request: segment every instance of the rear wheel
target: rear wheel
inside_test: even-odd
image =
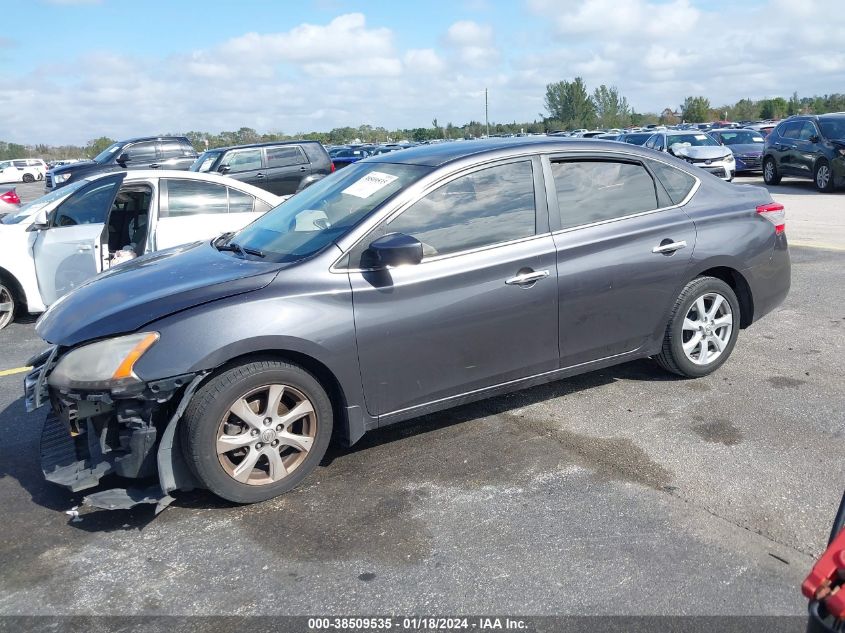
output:
[[[814,181],[817,188],[820,192],[829,193],[834,191],[834,183],[830,166],[826,159],[820,159],[815,166],[814,175]]]
[[[699,277],[690,282],[679,295],[665,332],[662,349],[656,360],[665,370],[687,377],[700,377],[712,373],[728,359],[735,345],[739,330],[740,310],[736,295],[726,283],[714,277]]]
[[[30,183],[34,182],[35,179],[33,175],[29,173],[25,173],[22,177],[22,181],[25,183]]]
[[[763,175],[765,183],[771,185],[775,185],[779,184],[781,180],[781,176],[778,172],[774,158],[770,156],[764,160],[763,169]]]
[[[328,446],[332,431],[333,414],[329,397],[318,381],[301,367],[278,361],[261,361],[235,367],[213,378],[197,391],[186,411],[182,425],[183,450],[190,467],[205,486],[217,495],[236,503],[253,503],[273,498],[293,488],[319,464]]]
[[[5,328],[14,318],[16,306],[15,296],[10,287],[0,278],[0,329]]]

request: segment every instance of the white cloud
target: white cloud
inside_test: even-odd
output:
[[[473,68],[480,68],[492,65],[499,61],[500,55],[494,43],[493,30],[491,26],[467,20],[454,22],[449,28],[444,38],[445,45],[456,50],[458,62]]]

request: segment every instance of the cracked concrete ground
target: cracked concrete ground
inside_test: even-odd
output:
[[[25,415],[21,397],[22,374],[0,377],[0,503],[3,537],[0,547],[0,614],[187,614],[444,613],[495,612],[529,614],[803,614],[799,585],[825,541],[845,480],[845,394],[843,372],[845,252],[793,247],[793,289],[785,304],[741,335],[732,359],[713,376],[693,381],[678,380],[643,360],[447,411],[368,435],[352,449],[333,449],[321,467],[299,488],[282,498],[250,507],[231,506],[202,491],[185,495],[155,520],[148,506],[131,511],[89,513],[73,523],[63,513],[82,498],[43,482],[37,460],[41,415]],[[18,366],[41,347],[30,323],[18,323],[0,332],[0,370]]]

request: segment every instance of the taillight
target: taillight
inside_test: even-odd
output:
[[[785,232],[785,219],[786,219],[784,207],[781,203],[773,202],[763,205],[757,206],[756,209],[757,213],[761,215],[775,225],[775,231],[777,235]]]
[[[20,204],[21,200],[17,194],[15,189],[11,189],[0,195],[0,199],[7,203],[12,204]]]
[[[332,161],[331,164],[330,173],[332,173],[336,171],[336,168],[334,163]]]

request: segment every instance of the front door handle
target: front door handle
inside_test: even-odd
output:
[[[264,174],[260,172],[255,175],[256,180],[257,179],[261,179],[265,178],[265,174]]]
[[[156,169],[160,167],[160,164],[156,163],[154,163],[149,165],[149,168],[154,169]]]
[[[673,253],[678,250],[686,247],[687,245],[686,241],[668,242],[664,240],[660,245],[656,246],[652,249],[652,253],[661,254],[669,254]]]
[[[508,285],[531,285],[542,279],[548,277],[550,273],[549,270],[543,270],[539,271],[530,271],[522,272],[513,277],[506,280],[505,283]]]
[[[93,247],[90,245],[79,245],[78,247],[78,251],[80,252],[84,252],[91,251]]]

